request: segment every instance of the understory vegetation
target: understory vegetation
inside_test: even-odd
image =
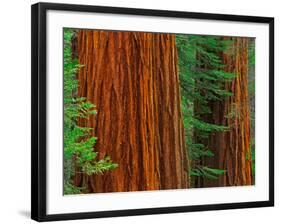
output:
[[[94,104],[86,101],[85,97],[81,97],[77,96],[78,82],[76,78],[78,70],[84,65],[78,65],[78,59],[73,56],[71,45],[71,39],[75,32],[71,29],[65,29],[64,32],[64,194],[72,194],[85,193],[86,189],[86,186],[80,187],[76,187],[73,183],[73,177],[76,172],[80,172],[84,175],[102,174],[104,171],[115,169],[118,165],[110,160],[109,155],[99,160],[97,159],[98,153],[95,149],[97,138],[92,135],[92,128],[80,126],[78,124],[78,119],[87,119],[92,115],[96,115],[97,111]]]
[[[210,115],[219,112],[212,109],[215,103],[219,104],[225,101],[234,94],[231,90],[226,89],[226,83],[232,83],[236,76],[235,72],[227,72],[225,68],[227,66],[223,61],[223,53],[231,54],[231,49],[233,46],[233,40],[217,36],[189,35],[176,35],[179,63],[179,72],[181,92],[181,104],[184,120],[186,147],[188,151],[190,163],[189,174],[191,177],[190,187],[198,187],[196,181],[198,177],[210,179],[217,179],[220,175],[224,174],[228,171],[217,167],[208,167],[202,161],[206,158],[216,156],[213,148],[209,148],[209,140],[211,135],[220,132],[227,132],[229,129],[229,125],[215,124],[214,119],[210,119]],[[249,46],[249,56],[249,72],[248,76],[249,90],[247,90],[250,97],[250,102],[244,102],[251,105],[251,134],[252,168],[254,174],[254,90],[254,66],[255,62],[254,55],[254,41],[252,40]],[[238,116],[233,109],[227,114],[222,114],[226,118],[234,118]],[[234,102],[231,107],[235,108]],[[222,116],[221,114],[215,116]]]
[[[64,28],[64,100],[64,194],[75,194],[99,192],[148,190],[180,188],[190,188],[249,185],[255,183],[255,39],[249,38],[180,34],[149,34],[135,31],[133,36],[128,32],[102,31],[80,30]],[[99,117],[99,109],[106,112]],[[77,36],[79,37],[80,50],[77,50],[78,43]],[[84,83],[82,92],[80,82]],[[102,143],[99,136],[104,136]]]

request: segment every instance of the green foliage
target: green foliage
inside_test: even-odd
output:
[[[89,102],[87,102],[85,98],[77,96],[78,82],[76,76],[78,71],[82,66],[78,64],[78,60],[76,58],[72,58],[71,39],[75,31],[71,29],[64,29],[64,194],[75,194],[82,193],[83,188],[79,188],[73,185],[72,181],[72,177],[75,171],[75,167],[80,169],[80,171],[88,175],[97,174],[101,174],[108,170],[116,169],[117,164],[113,163],[107,155],[105,158],[98,160],[97,157],[98,153],[94,148],[97,138],[92,136],[92,129],[87,127],[82,127],[77,125],[79,119],[87,119],[91,116],[96,114],[95,105]]]
[[[117,164],[111,163],[113,162],[109,159],[111,158],[107,156],[102,159],[96,162],[92,163],[89,160],[86,162],[85,163],[82,170],[84,172],[88,175],[97,174],[101,174],[106,171],[108,170],[115,169],[117,166]]]
[[[255,174],[255,149],[254,142],[255,140],[253,136],[251,139],[250,150],[251,148],[251,153],[252,167],[252,173]]]
[[[215,179],[220,175],[225,173],[226,171],[198,165],[202,157],[210,157],[214,156],[212,150],[208,148],[204,140],[208,139],[210,134],[214,132],[228,131],[228,127],[227,127],[209,122],[202,118],[212,113],[209,102],[215,101],[219,102],[232,95],[232,93],[225,90],[224,87],[225,83],[235,78],[235,74],[226,72],[224,70],[224,66],[219,55],[222,51],[227,51],[232,42],[228,40],[222,40],[222,38],[214,36],[188,35],[178,35],[176,37],[179,59],[179,71],[182,100],[182,111],[184,118],[184,123],[187,146],[190,160],[191,160],[190,175],[204,177],[210,179]]]
[[[253,37],[249,42],[248,57],[249,63],[248,82],[248,92],[250,100],[250,117],[251,129],[250,127],[251,133],[250,146],[252,158],[252,173],[255,174],[255,40]]]
[[[224,174],[225,174],[226,171],[224,170],[211,168],[204,166],[199,166],[194,169],[191,169],[190,174],[190,176],[195,176],[199,177],[201,176],[205,177],[209,179],[218,179],[218,176]]]
[[[64,194],[80,194],[84,189],[85,188],[80,188],[73,185],[69,182],[65,182],[64,185]]]

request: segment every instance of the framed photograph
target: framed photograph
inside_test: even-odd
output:
[[[32,213],[32,220],[43,221],[168,213],[274,206],[274,18],[262,17],[141,9],[44,3],[39,3],[32,6]]]

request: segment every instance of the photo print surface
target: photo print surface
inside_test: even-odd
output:
[[[255,39],[247,37],[236,37],[181,34],[81,29],[63,28],[64,52],[64,157],[64,195],[77,194],[139,191],[255,185]]]

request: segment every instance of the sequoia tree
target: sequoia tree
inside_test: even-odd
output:
[[[143,33],[139,32],[114,32],[87,30],[79,30],[77,36],[76,45],[78,60],[81,67],[78,73],[78,95],[85,98],[95,105],[97,113],[88,119],[79,119],[79,125],[94,129],[91,134],[97,138],[95,149],[101,159],[108,154],[112,161],[118,164],[118,168],[101,174],[87,175],[77,171],[74,178],[74,184],[78,187],[82,186],[87,188],[89,192],[114,192],[147,190],[188,188],[188,162],[185,145],[184,131],[180,106],[179,79],[177,65],[177,52],[174,34]]]
[[[221,101],[209,102],[212,112],[213,113],[206,118],[210,121],[211,120],[214,124],[221,125],[228,127],[227,131],[212,133],[208,141],[208,147],[213,150],[215,156],[207,158],[204,158],[202,162],[204,166],[216,167],[226,171],[225,174],[219,176],[218,180],[202,179],[201,185],[205,187],[216,186],[232,186],[251,185],[253,181],[251,165],[252,161],[250,142],[250,105],[248,91],[248,38],[226,38],[223,39],[232,40],[232,47],[227,51],[222,53],[222,61],[225,66],[224,70],[235,74],[235,78],[230,81],[226,81],[224,85],[226,90],[232,93],[232,95]]]
[[[212,116],[212,108],[213,102],[220,102],[232,94],[224,88],[224,82],[235,77],[233,73],[222,70],[224,66],[219,52],[225,52],[228,48],[230,42],[217,36],[193,35],[177,35],[177,45],[179,57],[180,82],[181,86],[182,106],[184,117],[184,123],[186,138],[186,142],[188,150],[190,163],[190,187],[204,187],[201,180],[206,179],[215,179],[220,175],[226,172],[216,166],[208,166],[203,163],[205,156],[207,158],[216,156],[213,151],[208,145],[208,138],[214,133],[224,131],[228,128],[222,124],[214,123]],[[218,113],[213,116],[220,116]]]

